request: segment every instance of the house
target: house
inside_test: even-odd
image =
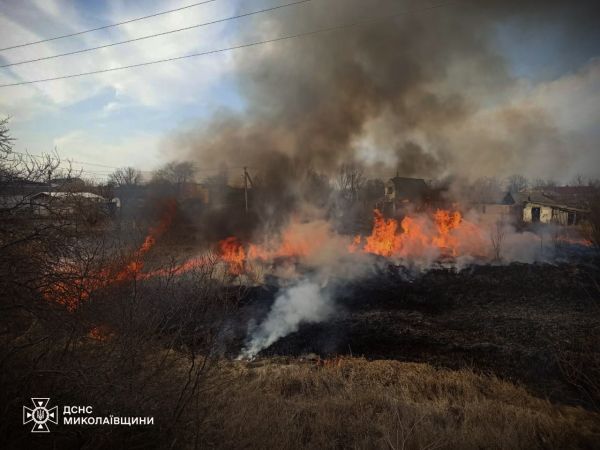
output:
[[[99,195],[88,192],[49,192],[45,191],[33,195],[29,197],[29,203],[32,213],[39,216],[62,215],[72,215],[77,213],[81,213],[86,216],[93,213],[100,212],[108,212],[110,209],[110,201]]]
[[[597,192],[593,187],[583,186],[565,186],[561,187],[554,187],[520,193],[520,201],[523,205],[522,220],[526,223],[543,223],[547,224],[552,223],[566,226],[579,224],[583,220],[589,215],[591,198]]]
[[[429,193],[429,188],[423,179],[401,177],[397,175],[389,180],[385,185],[385,197],[384,199],[386,211],[393,214],[397,211],[405,208],[410,205],[417,207],[423,206],[428,201]]]

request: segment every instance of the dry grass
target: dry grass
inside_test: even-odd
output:
[[[249,362],[222,362],[218,374],[222,387],[218,393],[211,395],[210,408],[203,424],[204,429],[202,447],[234,448],[386,448],[390,449],[477,448],[519,449],[546,448],[594,448],[600,441],[600,416],[579,408],[555,406],[544,400],[533,397],[523,389],[493,377],[485,377],[466,370],[456,371],[436,369],[428,365],[385,361],[369,362],[363,359],[342,359],[330,361],[303,361],[280,359]]]

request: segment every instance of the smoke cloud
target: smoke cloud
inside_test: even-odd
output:
[[[278,295],[266,319],[254,330],[250,330],[248,342],[240,357],[245,358],[251,358],[258,354],[261,350],[268,347],[280,338],[298,330],[301,324],[317,323],[328,319],[334,311],[334,304],[326,289],[309,280],[303,280],[297,284],[282,291]]]
[[[538,102],[514,102],[515,98],[524,99],[528,90],[512,73],[496,42],[500,27],[510,26],[511,33],[555,27],[564,48],[581,48],[581,43],[597,36],[597,6],[592,2],[578,2],[577,6],[558,1],[521,1],[455,2],[435,9],[420,2],[333,0],[327,2],[317,1],[247,22],[241,29],[242,40],[260,40],[343,24],[371,17],[396,17],[359,24],[351,28],[266,45],[234,54],[238,88],[245,105],[240,112],[224,112],[190,129],[182,131],[169,141],[169,150],[204,167],[249,165],[283,190],[293,189],[293,181],[302,170],[313,167],[327,173],[346,163],[360,163],[385,177],[399,170],[402,175],[430,178],[451,175],[477,176],[484,175],[505,176],[515,172],[527,175],[559,178],[572,152],[572,137],[565,134],[551,112]]]

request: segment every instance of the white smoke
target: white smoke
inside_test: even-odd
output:
[[[249,341],[239,357],[244,358],[252,358],[263,349],[268,347],[279,339],[298,330],[299,326],[304,323],[317,323],[328,319],[334,311],[333,300],[326,290],[311,280],[303,280],[297,284],[279,293],[267,317],[250,335]]]

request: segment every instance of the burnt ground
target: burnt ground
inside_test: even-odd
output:
[[[579,384],[571,372],[566,373],[566,361],[577,366],[598,386],[600,351],[600,272],[597,265],[512,264],[505,266],[475,266],[459,272],[448,270],[434,270],[413,279],[408,278],[401,268],[391,266],[375,276],[336,286],[338,314],[326,322],[302,325],[298,331],[282,338],[258,356],[290,355],[297,356],[313,353],[324,358],[340,355],[364,356],[369,359],[390,359],[428,363],[439,367],[468,368],[523,384],[534,394],[561,403],[598,407],[597,399],[588,387],[578,388],[573,384]],[[250,290],[240,309],[238,326],[228,344],[230,356],[237,355],[242,347],[248,321],[252,319],[260,321],[268,311],[276,293],[276,288],[266,286]]]

